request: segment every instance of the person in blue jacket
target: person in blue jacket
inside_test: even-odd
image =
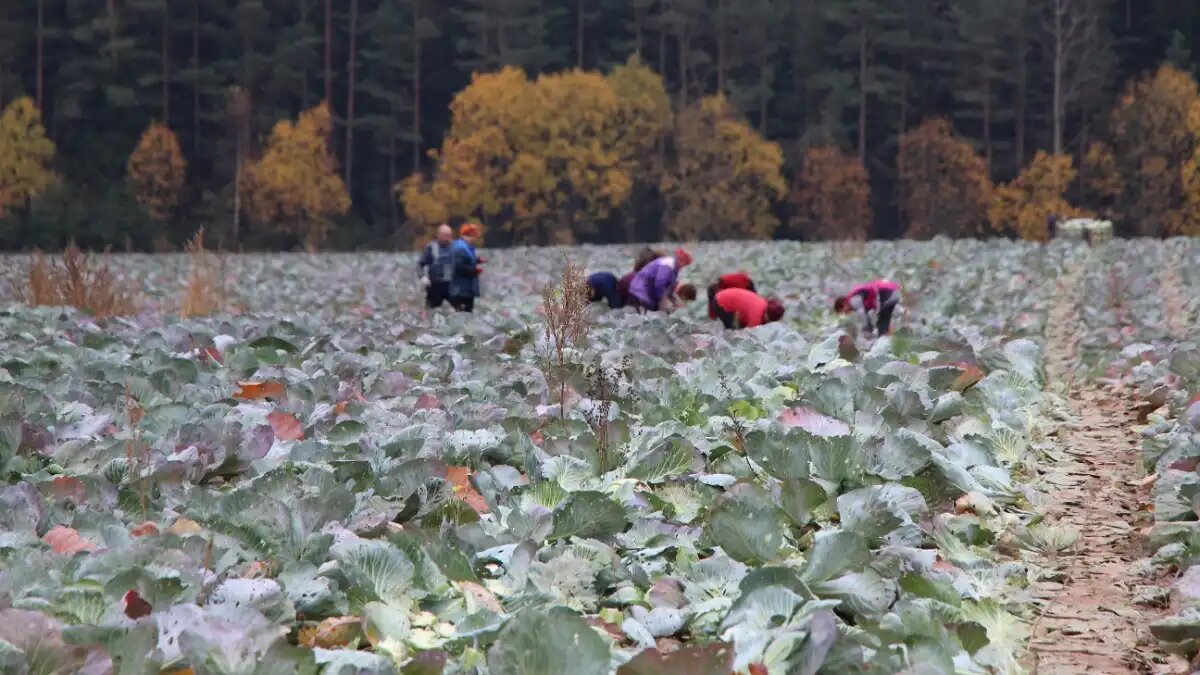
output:
[[[622,292],[619,281],[615,274],[608,272],[597,272],[588,276],[587,281],[589,292],[589,298],[591,302],[607,301],[609,307],[613,309],[624,308],[627,302],[628,291]]]
[[[459,232],[459,239],[455,241],[452,248],[453,264],[453,274],[449,287],[449,303],[458,311],[473,312],[475,300],[480,294],[479,276],[482,272],[484,260],[476,253],[475,246],[481,234],[480,225],[472,223],[461,225]]]

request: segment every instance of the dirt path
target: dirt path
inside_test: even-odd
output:
[[[1030,670],[1041,675],[1076,673],[1145,673],[1172,672],[1165,659],[1155,652],[1147,627],[1160,611],[1134,605],[1134,590],[1148,582],[1137,574],[1137,561],[1146,556],[1137,531],[1142,493],[1138,486],[1143,474],[1136,456],[1140,439],[1133,429],[1137,419],[1130,403],[1087,381],[1073,381],[1068,371],[1076,346],[1074,301],[1077,274],[1061,279],[1060,300],[1052,310],[1047,345],[1047,366],[1053,383],[1067,387],[1070,405],[1076,417],[1060,429],[1061,458],[1042,469],[1042,477],[1053,503],[1047,518],[1080,534],[1073,550],[1045,563],[1064,572],[1062,588],[1047,601],[1035,623],[1030,645]]]

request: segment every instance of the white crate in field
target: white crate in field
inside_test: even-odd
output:
[[[1113,230],[1112,221],[1083,218],[1075,218],[1060,223],[1056,229],[1056,237],[1068,239],[1087,239],[1091,244],[1103,243],[1111,240]]]

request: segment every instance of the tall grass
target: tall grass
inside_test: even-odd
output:
[[[27,265],[20,293],[24,302],[32,306],[71,306],[99,318],[130,315],[136,312],[138,291],[128,280],[120,278],[103,259],[93,254],[85,253],[71,241],[60,256],[48,256],[40,251],[35,252]]]

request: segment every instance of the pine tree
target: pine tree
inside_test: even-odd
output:
[[[571,62],[568,56],[551,41],[548,26],[561,17],[564,11],[561,3],[550,0],[463,0],[465,7],[454,12],[463,29],[457,43],[460,67],[469,72],[484,72],[504,66],[520,67],[531,73],[544,72]]]

